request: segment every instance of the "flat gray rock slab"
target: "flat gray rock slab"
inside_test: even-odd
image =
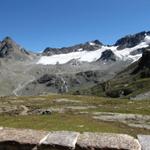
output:
[[[68,99],[62,98],[60,99],[53,100],[54,102],[61,103],[61,102],[68,103],[81,103],[81,101]]]
[[[150,135],[138,135],[138,139],[142,147],[142,150],[150,150]]]
[[[26,144],[37,145],[40,141],[43,138],[49,133],[45,131],[41,131],[26,129],[20,129],[4,128],[0,128],[0,140],[1,142],[12,141],[16,142],[20,144]]]
[[[128,126],[141,128],[150,129],[150,127],[149,123],[148,123],[150,119],[150,115],[146,115],[132,114],[117,113],[103,112],[93,112],[93,118],[97,120],[110,121],[115,121],[127,124]]]
[[[42,147],[38,149],[44,150],[42,149],[46,150],[46,148],[47,146],[47,150],[49,146],[50,147],[54,150],[59,150],[59,149],[63,150],[64,148],[64,150],[71,149],[75,149],[75,147],[79,134],[78,132],[61,131],[60,131],[55,131],[57,132],[51,132],[44,138],[40,141],[40,143],[39,147]]]
[[[78,138],[76,148],[76,150],[97,150],[97,149],[118,150],[124,149],[125,150],[141,150],[141,147],[138,141],[132,137],[128,135],[121,134],[97,133],[89,133],[88,132],[81,134]]]

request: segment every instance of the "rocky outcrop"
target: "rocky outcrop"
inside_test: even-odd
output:
[[[71,75],[73,74],[68,75],[66,74],[45,74],[40,77],[35,81],[36,87],[36,88],[41,85],[43,85],[49,92],[51,91],[55,91],[57,93],[66,93],[74,89],[74,88],[78,88],[82,86],[83,83],[83,85],[88,84],[92,84],[92,85],[99,82],[99,78],[102,76],[100,72],[98,71],[86,71],[84,72],[79,72],[75,74]],[[34,84],[33,82],[32,84]]]
[[[134,70],[132,74],[136,74],[140,72],[141,72],[141,76],[144,77],[150,77],[150,48],[146,48],[143,52],[142,56],[138,63],[136,68]]]
[[[145,67],[150,68],[150,48],[147,48],[143,53],[143,54],[140,61],[139,62],[139,66],[140,68],[144,68]]]
[[[135,50],[131,52],[129,53],[134,56],[134,55],[141,54],[144,52],[145,48],[142,48]]]
[[[50,74],[46,74],[44,75],[37,80],[38,83],[41,84],[46,84],[47,87],[52,87],[56,89],[58,89],[56,90],[60,93],[64,93],[68,92],[68,86],[66,81],[63,76],[52,75]]]
[[[110,50],[109,49],[103,52],[102,53],[101,58],[97,61],[116,61],[116,57],[114,53]]]
[[[103,149],[110,150],[141,150],[141,146],[137,139],[134,138],[128,135],[122,134],[102,133],[92,133],[86,132],[81,134],[77,132],[63,131],[48,132],[44,131],[38,131],[26,129],[17,129],[1,128],[0,131],[0,150],[105,150]],[[140,137],[140,143],[141,141],[143,147],[143,143]],[[142,149],[145,150],[149,150],[145,148]]]

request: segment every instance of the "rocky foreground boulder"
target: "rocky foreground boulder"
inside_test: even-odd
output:
[[[67,131],[57,131],[53,132],[43,131],[39,131],[27,129],[19,129],[5,128],[1,128],[0,131],[0,150],[140,150],[142,149],[140,144],[137,139],[134,138],[128,135],[122,134],[102,133],[91,133],[87,132],[80,134],[82,133]],[[144,150],[149,150],[145,148],[141,150]]]
[[[110,150],[140,150],[141,148],[141,147],[138,141],[132,137],[128,135],[121,134],[117,134],[101,133],[88,133],[88,132],[80,135],[77,142],[77,150],[96,150],[100,149],[101,150],[105,149]]]
[[[138,135],[138,139],[142,147],[142,150],[150,150],[150,135]]]

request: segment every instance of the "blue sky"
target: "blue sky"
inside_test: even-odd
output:
[[[5,36],[9,36],[13,38],[18,43],[29,50],[42,50],[49,46],[50,47],[60,47],[73,45],[79,43],[85,42],[91,40],[98,39],[105,44],[110,44],[114,43],[117,39],[125,35],[134,33],[146,30],[146,31],[150,30],[150,0],[0,0],[0,39],[2,40]]]

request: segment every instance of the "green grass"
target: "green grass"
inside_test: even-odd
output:
[[[143,129],[137,128],[128,127],[128,126],[122,123],[116,122],[107,122],[95,120],[92,119],[88,116],[77,115],[61,114],[54,114],[50,116],[46,115],[47,116],[36,116],[32,115],[28,116],[0,116],[0,125],[5,127],[22,128],[27,128],[40,130],[53,131],[58,131],[65,130],[69,131],[88,132],[97,132],[116,133],[121,133],[128,134],[134,136],[135,136],[140,133],[141,134],[150,134],[150,130]]]
[[[122,133],[126,133],[135,136],[138,134],[150,134],[150,130],[130,127],[122,123],[118,122],[109,122],[92,119],[92,112],[104,112],[125,113],[129,113],[146,115],[150,115],[150,100],[136,101],[132,101],[125,99],[115,99],[99,97],[91,96],[84,96],[62,95],[56,95],[52,95],[35,97],[6,97],[0,98],[0,109],[7,110],[9,107],[10,111],[9,113],[1,112],[0,115],[0,126],[19,128],[27,128],[43,130],[51,130],[49,131],[58,130],[63,130],[78,131],[82,132],[86,131],[95,132],[105,132]],[[47,108],[63,108],[69,106],[96,106],[96,108],[90,108],[83,110],[68,110],[64,113],[53,113],[50,115],[30,115],[22,116],[18,115],[22,110],[21,105],[25,106],[31,111],[36,109]],[[79,103],[67,102],[63,102],[57,103],[53,100],[60,99],[64,98],[70,100],[74,100],[79,101]],[[88,112],[88,114],[79,115],[79,112]],[[16,111],[10,109],[17,107]]]
[[[78,105],[85,106],[95,106],[98,108],[89,110],[90,111],[98,111],[107,112],[126,113],[141,114],[146,115],[150,115],[150,100],[141,100],[133,101],[126,99],[120,99],[108,98],[92,96],[84,96],[64,95],[47,95],[49,96],[31,97],[17,97],[19,98],[13,97],[9,97],[1,98],[0,101],[0,108],[3,107],[12,106],[10,107],[16,106],[19,108],[20,105],[24,105],[28,107],[32,110],[37,109],[44,108],[48,108],[52,107],[55,108],[59,108],[67,106],[74,106]],[[57,103],[53,101],[57,99],[62,99],[62,98],[66,99],[75,100],[79,101],[81,103],[75,103],[65,102]]]

